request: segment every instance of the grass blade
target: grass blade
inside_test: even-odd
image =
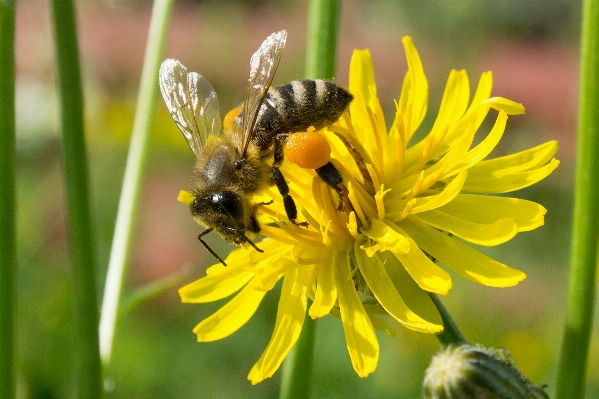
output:
[[[75,305],[77,332],[77,350],[79,365],[78,396],[82,398],[101,398],[101,368],[98,347],[98,307],[96,293],[96,261],[93,245],[88,183],[87,153],[84,136],[83,109],[83,101],[77,35],[73,2],[69,0],[54,0],[52,4],[56,37],[61,105],[61,113],[63,140],[63,153],[69,228],[69,246],[74,278]]]
[[[15,355],[14,351],[16,304],[16,270],[17,266],[16,253],[15,210],[16,206],[15,193],[15,73],[15,6],[14,1],[0,1],[0,119],[1,123],[0,132],[0,190],[0,238],[0,399],[7,399],[15,397]]]
[[[597,198],[599,192],[599,96],[599,0],[584,0],[583,5],[583,17],[581,41],[581,54],[576,178],[573,218],[573,230],[571,246],[569,290],[564,334],[559,365],[556,399],[575,399],[584,397],[586,370],[594,309],[597,259],[597,250],[599,235],[599,202]]]
[[[147,150],[150,139],[151,124],[153,119],[158,88],[158,70],[163,57],[167,29],[172,11],[174,0],[155,0],[153,8],[148,39],[139,90],[132,135],[120,199],[104,292],[101,314],[100,327],[100,351],[103,364],[109,364],[112,348],[113,338],[116,325],[123,277],[125,272],[125,266],[129,259],[132,234],[132,228],[135,218]]]

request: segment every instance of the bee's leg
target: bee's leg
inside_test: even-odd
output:
[[[247,243],[251,246],[257,251],[262,253],[265,251],[256,246],[256,244],[247,237],[245,235],[241,235],[240,238],[242,240]]]
[[[283,147],[283,143],[287,135],[278,135],[275,137],[274,154],[274,159],[272,168],[273,178],[279,192],[283,198],[284,207],[289,220],[295,224],[307,227],[308,226],[307,222],[296,223],[296,221],[298,214],[295,202],[289,193],[289,187],[282,173],[279,168],[282,163],[284,158]]]
[[[341,175],[335,166],[330,162],[321,167],[316,169],[315,170],[322,180],[326,183],[332,188],[334,189],[340,194],[342,190],[338,186],[342,181]]]
[[[335,166],[330,162],[321,167],[316,169],[315,170],[322,180],[326,183],[338,193],[340,200],[338,210],[342,210],[343,201],[342,192],[342,188],[338,186],[342,181],[341,175]]]
[[[238,244],[241,245],[241,243],[246,243],[253,247],[255,250],[262,253],[263,252],[265,252],[258,247],[257,247],[255,243],[248,238],[244,233],[243,230],[226,226],[223,228],[232,234],[232,235],[236,235],[238,239],[238,240],[234,241]]]
[[[279,168],[273,166],[272,170],[274,181],[280,194],[282,195],[284,207],[289,220],[293,223],[299,225],[303,226],[307,226],[307,222],[296,223],[296,220],[298,215],[297,208],[295,202],[289,193],[289,188],[287,183],[284,177]]]
[[[248,229],[254,233],[259,233],[260,231],[260,226],[257,220],[253,214],[250,218],[250,225]]]
[[[200,234],[199,234],[197,238],[208,251],[221,263],[225,266],[227,266],[227,265],[222,258],[215,253],[210,247],[201,237],[209,233],[213,230],[213,228],[209,228],[204,231]]]

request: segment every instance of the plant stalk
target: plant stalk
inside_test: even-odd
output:
[[[305,79],[332,79],[335,73],[338,26],[340,7],[340,0],[310,0],[308,12],[307,42],[305,72]],[[299,338],[294,347],[288,355],[284,363],[280,394],[280,399],[305,399],[311,397],[313,358],[316,322],[307,315]]]
[[[132,135],[123,182],[104,291],[100,323],[100,352],[103,363],[107,365],[110,361],[121,295],[122,283],[127,263],[130,256],[131,244],[143,173],[145,169],[147,151],[149,146],[151,129],[155,110],[158,87],[158,72],[163,56],[168,27],[171,17],[174,0],[156,0],[153,7],[149,30],[149,34],[141,77]]]
[[[56,38],[59,84],[60,86],[63,154],[69,229],[69,246],[74,278],[75,308],[77,332],[77,352],[79,365],[78,386],[78,398],[100,398],[102,394],[101,386],[102,380],[98,346],[98,308],[96,288],[96,261],[92,235],[87,154],[84,133],[84,109],[76,24],[74,6],[72,0],[52,0]]]
[[[15,176],[16,162],[15,123],[15,2],[8,0],[0,3],[0,153],[0,238],[0,295],[0,399],[11,399],[16,396],[15,387],[15,344],[16,290],[17,257],[16,252],[16,221]]]
[[[573,228],[571,246],[569,284],[565,326],[558,372],[556,399],[576,399],[584,397],[586,378],[586,370],[594,309],[599,228],[599,202],[596,198],[599,194],[599,34],[599,0],[584,0],[581,39],[581,46],[577,154],[573,218]]]

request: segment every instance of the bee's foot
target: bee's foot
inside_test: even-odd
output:
[[[339,203],[336,209],[339,213],[340,212],[344,210],[344,199],[341,193],[339,193]]]
[[[339,213],[340,212],[344,210],[344,198],[342,189],[338,187],[335,187],[336,192],[338,193],[339,199],[339,203],[336,209]]]
[[[309,225],[307,221],[299,222],[299,223],[294,220],[291,220],[292,223],[298,226],[305,227],[307,228]]]
[[[274,201],[274,200],[271,199],[271,200],[267,202],[262,202],[257,204],[260,205],[265,205],[263,206],[269,205],[275,202]]]

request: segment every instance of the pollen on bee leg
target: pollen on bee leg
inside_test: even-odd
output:
[[[235,120],[239,114],[240,113],[240,109],[239,107],[231,109],[228,113],[227,111],[227,113],[223,119],[223,127],[224,131],[228,131],[231,130]]]
[[[317,169],[327,164],[330,160],[331,148],[327,140],[321,134],[316,132],[312,125],[306,132],[299,132],[289,135],[285,143],[284,152],[285,158],[303,168],[308,169]]]
[[[180,190],[179,194],[177,198],[178,201],[185,204],[189,206],[194,202],[195,198],[195,196],[191,193],[185,190]]]

